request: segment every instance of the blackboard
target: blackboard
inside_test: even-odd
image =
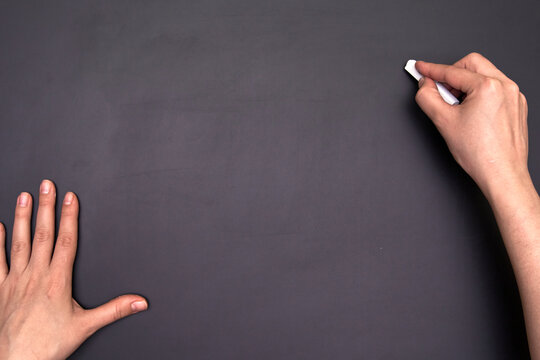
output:
[[[36,193],[41,178],[54,179],[60,196],[70,189],[78,194],[81,204],[79,247],[74,279],[74,296],[86,307],[96,306],[119,294],[136,292],[149,298],[150,310],[111,325],[97,333],[72,356],[76,359],[519,359],[529,358],[518,290],[492,213],[475,184],[455,163],[433,125],[414,103],[416,84],[402,69],[409,58],[450,64],[473,50],[483,54],[520,85],[529,102],[530,169],[534,181],[539,175],[538,77],[540,4],[533,1],[410,1],[263,0],[109,1],[4,1],[0,6],[0,219],[10,225],[16,197],[21,190]]]

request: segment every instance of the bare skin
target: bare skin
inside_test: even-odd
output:
[[[417,103],[433,122],[445,140],[454,158],[474,180],[487,198],[493,210],[516,277],[523,306],[530,351],[533,359],[540,359],[540,206],[540,199],[529,174],[527,162],[528,157],[527,102],[517,85],[480,54],[471,53],[452,65],[445,65],[423,62],[416,62],[416,69],[425,76],[416,95]],[[434,81],[444,82],[456,96],[465,96],[460,105],[451,106],[444,102],[438,93]]]
[[[31,244],[30,220],[32,211],[32,199],[29,193],[21,193],[17,200],[11,250],[11,264],[8,270],[5,251],[5,227],[0,223],[0,358],[9,360],[14,359],[65,359],[77,349],[88,337],[101,328],[117,320],[140,311],[147,309],[147,302],[143,297],[136,295],[124,295],[94,309],[85,310],[72,298],[72,274],[77,244],[78,213],[79,207],[77,197],[72,193],[66,193],[62,207],[62,213],[56,244],[54,240],[55,228],[55,211],[56,191],[52,181],[45,180],[41,183],[35,235]]]
[[[540,359],[540,280],[540,211],[540,199],[533,185],[528,169],[527,101],[517,86],[483,56],[472,53],[450,66],[419,61],[415,66],[425,77],[415,97],[419,105],[432,120],[442,135],[455,159],[475,181],[491,204],[512,263],[520,290],[532,359]],[[147,308],[145,299],[137,295],[124,295],[92,310],[85,310],[73,299],[71,290],[72,270],[76,250],[78,203],[74,193],[68,193],[64,200],[58,238],[53,252],[55,188],[51,181],[43,181],[41,189],[34,241],[30,243],[30,218],[32,201],[29,194],[23,193],[18,197],[12,242],[11,267],[8,271],[4,250],[0,252],[0,359],[62,359],[67,357],[86,339],[103,326]],[[444,82],[456,96],[465,98],[460,105],[450,106],[441,99],[433,80]],[[0,225],[0,247],[5,243],[5,229]]]

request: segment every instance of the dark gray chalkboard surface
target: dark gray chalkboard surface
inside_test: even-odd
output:
[[[75,272],[74,296],[85,306],[92,307],[122,293],[137,292],[149,298],[150,310],[107,327],[95,335],[73,355],[73,359],[521,359],[529,358],[517,287],[491,211],[475,184],[455,163],[433,125],[414,103],[416,83],[402,70],[407,58],[452,63],[473,50],[482,53],[519,84],[529,101],[530,169],[534,180],[539,177],[540,128],[538,124],[540,43],[537,38],[540,10],[538,1],[418,1],[254,0],[108,1],[3,1],[0,6],[0,219],[11,224],[16,196],[22,191],[36,192],[41,178],[54,179],[60,195],[71,189],[81,197],[80,242]]]

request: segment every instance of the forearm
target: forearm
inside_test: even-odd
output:
[[[518,285],[522,302],[528,338],[532,359],[540,359],[540,199],[528,174],[489,186],[484,192],[492,207],[514,271]]]

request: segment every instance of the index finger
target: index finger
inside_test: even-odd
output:
[[[453,64],[454,66],[466,69],[480,74],[488,77],[492,77],[498,79],[502,81],[509,80],[507,76],[501,71],[490,61],[479,53],[474,52],[467,55]]]
[[[417,70],[423,75],[436,81],[449,84],[452,88],[457,89],[467,94],[471,93],[476,88],[480,85],[485,76],[456,66],[432,63],[417,60],[416,65]]]

